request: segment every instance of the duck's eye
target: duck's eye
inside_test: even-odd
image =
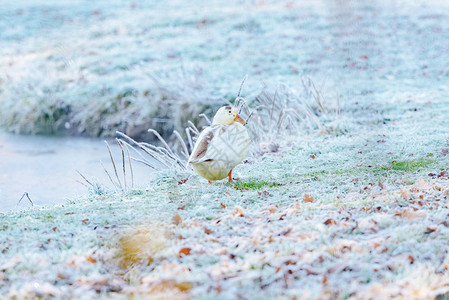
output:
[[[229,111],[227,112],[230,114],[233,112]]]

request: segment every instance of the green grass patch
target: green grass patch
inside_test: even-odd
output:
[[[261,189],[267,187],[277,187],[282,185],[280,183],[260,180],[249,180],[247,181],[236,181],[230,184],[232,186],[237,189],[245,189],[249,190],[250,189],[254,190]]]
[[[52,221],[56,218],[52,215],[48,214],[46,215],[42,215],[37,217],[37,219],[49,221]]]
[[[424,168],[426,168],[430,166],[435,163],[435,161],[427,158],[421,158],[419,159],[407,161],[393,161],[386,166],[381,167],[382,170],[391,170],[407,172],[414,172]]]

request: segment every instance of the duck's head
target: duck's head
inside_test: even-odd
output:
[[[238,122],[246,125],[246,121],[241,118],[238,114],[238,112],[236,108],[229,106],[224,106],[219,109],[215,115],[213,121],[213,125],[218,125],[216,124],[225,125],[231,125],[235,123],[233,122]]]

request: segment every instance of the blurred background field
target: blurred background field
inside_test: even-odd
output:
[[[258,93],[265,84],[274,87],[281,82],[301,93],[301,80],[309,76],[333,104],[340,97],[341,110],[349,107],[370,108],[372,102],[376,103],[368,113],[379,109],[395,95],[424,88],[447,92],[449,60],[439,58],[448,51],[446,3],[442,1],[347,1],[343,0],[309,1],[214,1],[206,3],[198,1],[35,1],[3,2],[0,6],[0,69],[0,123],[9,131],[16,133],[46,134],[65,133],[88,136],[113,136],[118,129],[133,137],[152,138],[145,132],[150,126],[165,134],[184,128],[187,120],[199,121],[198,114],[203,112],[211,114],[218,106],[234,99],[241,80],[246,73],[250,76],[244,90],[246,96]]]

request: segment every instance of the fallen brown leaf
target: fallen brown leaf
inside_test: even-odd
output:
[[[283,262],[287,265],[295,265],[298,263],[292,260],[288,260],[285,262]]]
[[[178,214],[177,214],[173,216],[172,219],[172,223],[176,225],[179,225],[183,221],[180,215]]]
[[[288,229],[280,234],[281,235],[286,236],[293,231],[291,230],[293,229],[289,228]]]
[[[277,211],[278,209],[274,206],[270,206],[268,209],[269,212],[272,213],[278,212]]]
[[[126,268],[136,263],[145,263],[148,265],[153,262],[153,256],[166,247],[167,242],[163,226],[157,225],[147,225],[143,229],[135,230],[125,233],[120,239],[120,247],[121,249],[120,254],[121,258],[120,265],[122,268]]]
[[[429,234],[436,231],[437,229],[434,227],[427,227],[425,232],[423,233],[425,234]]]
[[[326,225],[335,225],[338,223],[333,219],[330,218],[328,219],[323,223]]]
[[[305,194],[303,198],[303,201],[306,202],[313,202],[314,200],[315,199],[311,196],[307,194]]]
[[[188,178],[178,181],[178,185],[181,185],[188,181]]]
[[[412,207],[411,209],[406,208],[400,211],[396,211],[395,216],[397,216],[411,220],[419,218],[424,218],[426,215],[427,214],[423,211],[419,210],[415,211]]]
[[[179,257],[187,256],[190,255],[191,249],[192,248],[182,248],[179,252],[179,254],[178,252]]]
[[[180,282],[175,284],[175,287],[179,289],[181,292],[189,290],[193,288],[193,283],[191,282]]]

